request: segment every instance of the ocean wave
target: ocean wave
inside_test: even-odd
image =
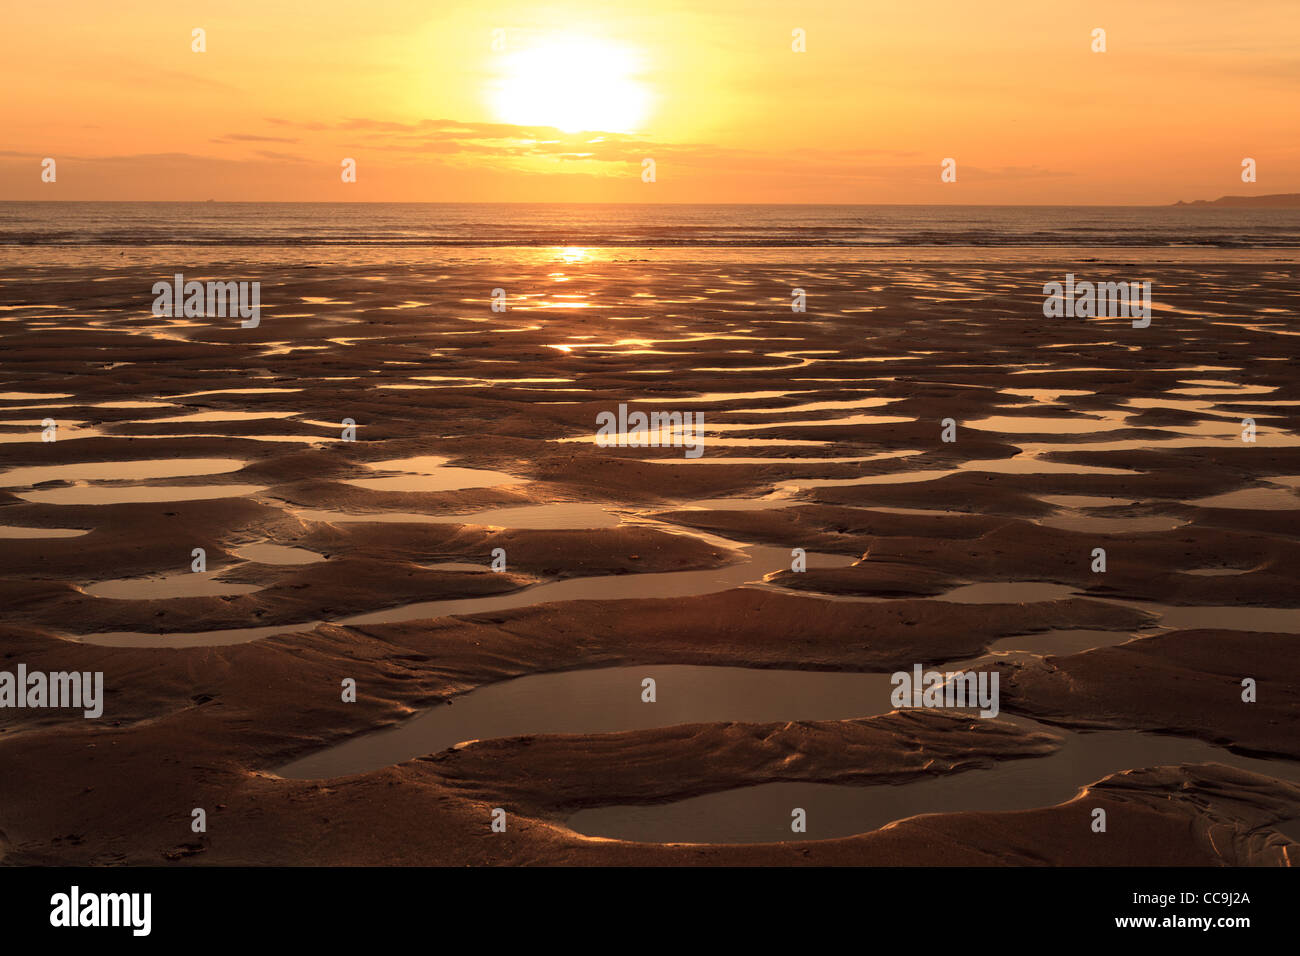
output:
[[[1177,207],[710,206],[606,206],[481,204],[0,203],[0,246],[117,247],[417,247],[484,248],[488,247],[833,248],[1009,247],[1300,248],[1300,211]]]

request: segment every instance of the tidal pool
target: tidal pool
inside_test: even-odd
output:
[[[464,741],[531,734],[592,734],[702,722],[807,720],[870,716],[891,711],[889,675],[881,673],[849,673],[686,665],[639,665],[535,674],[495,683],[453,698],[452,704],[437,704],[396,727],[354,737],[290,763],[278,771],[280,776],[298,779],[334,777],[369,771],[440,751]],[[656,682],[656,702],[642,702],[642,681],[648,677]]]
[[[1053,755],[984,762],[985,766],[953,773],[864,786],[820,783],[780,782],[737,788],[654,805],[627,804],[583,809],[570,816],[566,825],[580,834],[613,839],[665,843],[756,843],[839,838],[876,830],[900,820],[926,814],[971,811],[1010,811],[1052,806],[1072,799],[1080,789],[1115,772],[1164,765],[1211,763],[1224,764],[1300,783],[1300,764],[1293,761],[1246,758],[1199,740],[1131,731],[1071,732],[1017,717],[1012,722],[1063,737],[1063,747]],[[793,833],[790,827],[794,808],[806,810],[807,833]],[[1080,819],[1086,821],[1086,810],[1080,810]]]

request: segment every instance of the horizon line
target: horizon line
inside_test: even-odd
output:
[[[164,199],[158,200],[92,199],[16,199],[0,198],[2,203],[32,203],[174,204],[179,203],[210,204],[302,205],[447,205],[624,206],[700,206],[723,207],[779,206],[802,207],[818,206],[835,207],[851,206],[878,207],[1053,208],[1172,208],[1180,206],[1213,205],[1217,200],[1178,200],[1166,203],[981,203],[927,202],[905,203],[875,202],[734,202],[730,203],[670,202],[539,201],[535,200],[299,200]],[[1300,193],[1276,193],[1269,196],[1296,195]],[[1218,198],[1238,198],[1233,195]]]

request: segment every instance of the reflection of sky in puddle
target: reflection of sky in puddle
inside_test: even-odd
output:
[[[213,410],[170,417],[149,419],[138,423],[150,425],[191,422],[253,421],[258,420],[288,418],[298,413],[291,411],[265,411],[251,412],[224,410]]]
[[[741,392],[718,392],[704,393],[697,395],[680,395],[640,397],[628,400],[628,404],[663,403],[685,403],[724,402],[736,400],[753,400],[799,394],[804,392],[778,391],[757,391]]]
[[[808,467],[822,467],[841,464],[885,460],[922,454],[920,450],[912,449],[873,455],[849,457],[718,457],[643,459],[654,464],[699,464],[732,465],[736,464]]]
[[[405,473],[398,476],[352,479],[346,479],[344,483],[371,490],[405,492],[436,492],[524,483],[525,479],[498,471],[444,466],[448,458],[437,456],[419,456],[409,458],[372,462],[367,465],[377,471],[396,471]]]
[[[837,418],[785,421],[767,421],[752,423],[718,422],[706,419],[702,424],[686,426],[666,425],[659,428],[635,428],[629,431],[566,437],[552,440],[563,443],[588,442],[604,448],[673,447],[700,444],[738,444],[743,441],[776,445],[792,445],[806,442],[776,438],[724,439],[711,439],[710,435],[729,435],[734,432],[796,428],[838,427],[908,423],[916,420],[911,417],[864,415]],[[716,414],[739,415],[741,410],[727,410]],[[757,410],[758,414],[771,410]]]
[[[1082,434],[1100,432],[1122,427],[1122,423],[1114,418],[1075,418],[1012,416],[993,416],[986,418],[964,422],[966,427],[994,433],[1021,434]]]
[[[800,412],[878,407],[895,403],[904,400],[899,398],[879,397],[851,400],[814,402],[770,408],[730,408],[714,411],[714,415],[773,415]],[[774,427],[800,423],[796,422],[779,422],[760,425],[754,427]],[[852,419],[826,419],[827,423],[852,423]]]
[[[569,828],[590,836],[651,842],[754,843],[838,838],[876,830],[893,822],[922,814],[970,811],[1007,811],[1052,806],[1072,799],[1081,788],[1115,772],[1143,767],[1214,762],[1300,782],[1300,763],[1242,757],[1203,741],[1132,731],[1072,732],[1016,717],[1011,720],[1028,730],[1043,731],[1063,739],[1063,747],[1053,755],[1005,760],[945,775],[927,775],[899,782],[864,785],[788,782],[736,788],[663,804],[610,806],[580,810],[568,819]],[[798,806],[807,812],[807,833],[794,835],[790,829],[791,811]]]
[[[739,438],[732,436],[721,438],[711,436],[707,434],[697,434],[682,439],[677,443],[683,446],[688,443],[710,446],[825,446],[832,442],[801,439],[769,438]],[[593,434],[552,439],[551,441],[559,443],[577,443],[596,444],[596,436]],[[645,444],[639,446],[630,444],[620,446],[612,444],[601,446],[607,451],[633,449],[640,447],[652,447]],[[657,447],[674,447],[672,443],[673,433],[665,430],[666,439]],[[649,431],[636,433],[638,441],[648,441]],[[752,426],[756,428],[772,427],[765,424]],[[618,436],[610,435],[609,439],[616,440]],[[624,433],[623,438],[629,437]]]
[[[276,773],[290,779],[323,778],[369,771],[446,749],[462,741],[542,733],[600,733],[702,722],[738,720],[759,722],[872,716],[891,710],[888,675],[682,665],[651,665],[592,669],[526,676],[493,684],[456,697],[452,706],[436,705],[398,727],[356,737],[285,766]],[[656,680],[656,703],[641,702],[642,679]]]
[[[1275,386],[1252,385],[1240,383],[1228,380],[1214,379],[1186,379],[1179,382],[1183,385],[1193,385],[1199,387],[1194,389],[1185,388],[1169,390],[1169,394],[1240,394],[1244,395],[1269,393],[1277,390]]]
[[[304,389],[297,387],[250,387],[248,388],[230,388],[199,391],[177,395],[175,398],[184,398],[223,394],[267,394],[300,392]]]
[[[1094,532],[1100,534],[1151,533],[1171,530],[1184,526],[1188,521],[1179,518],[1160,516],[1135,516],[1105,517],[1085,515],[1058,515],[1038,519],[1042,526],[1078,532]]]
[[[101,408],[133,409],[144,408],[176,407],[173,402],[152,401],[109,401],[95,403],[90,407]]]
[[[13,444],[43,443],[43,428],[39,420],[29,424],[22,422],[0,422],[0,426],[13,425],[21,425],[25,427],[25,431],[0,433],[0,443]],[[59,442],[99,437],[105,434],[101,428],[88,426],[83,422],[68,422],[55,419],[57,426],[56,437]]]
[[[974,460],[962,463],[957,470],[964,471],[1009,474],[1131,475],[1140,473],[1129,469],[1062,463],[1041,459],[1038,455],[1050,450],[1069,450],[1072,446],[1062,445],[1058,446],[1024,446],[1023,453],[1007,459],[991,460]],[[1096,446],[1089,445],[1089,450]]]
[[[936,600],[965,604],[994,604],[1007,603],[1014,604],[1055,601],[1078,596],[1078,591],[1075,587],[1048,582],[987,582],[960,586],[938,596]]]
[[[1300,509],[1300,497],[1291,491],[1284,488],[1264,486],[1241,489],[1226,493],[1188,501],[1189,505],[1202,508],[1217,508],[1263,510],[1293,510]]]
[[[231,441],[248,441],[315,444],[342,440],[339,435],[327,436],[294,435],[241,434],[232,436],[213,433],[179,432],[174,434],[156,435],[145,435],[133,434],[129,437],[138,440],[155,439],[160,440],[198,438],[215,438]]]
[[[1159,616],[1161,626],[1173,629],[1213,629],[1291,633],[1300,633],[1300,609],[1245,606],[1164,605],[1151,602],[1117,598],[1107,596],[1105,602],[1137,608]]]
[[[240,595],[252,593],[261,589],[258,585],[225,582],[216,578],[217,571],[204,572],[186,572],[160,577],[142,577],[98,582],[83,587],[84,592],[95,597],[123,600],[151,600]]]
[[[221,485],[159,486],[133,486],[85,485],[35,490],[23,493],[17,496],[36,503],[63,505],[112,504],[201,500],[255,495],[267,490],[261,486],[238,484]]]
[[[1097,508],[1130,505],[1134,503],[1133,499],[1105,496],[1067,495],[1039,495],[1039,500],[1049,504],[1067,508]]]
[[[1001,388],[1001,393],[1030,398],[1036,402],[1043,403],[1055,403],[1063,396],[1071,397],[1092,395],[1094,392],[1086,390],[1060,389],[1046,389],[1040,390]]]
[[[466,614],[525,607],[549,601],[657,597],[681,597],[720,591],[753,583],[761,584],[767,575],[790,568],[790,549],[740,543],[715,535],[670,526],[648,519],[637,521],[696,538],[710,545],[735,552],[740,561],[717,568],[618,575],[600,575],[545,582],[503,594],[415,603],[373,611],[334,621],[341,625],[396,622],[456,614]],[[469,515],[402,515],[391,513],[350,516],[313,509],[294,510],[300,520],[345,521],[416,521],[446,523],[465,523],[516,528],[612,527],[622,522],[620,514],[585,503],[556,503],[549,505],[502,509]],[[88,643],[118,646],[206,646],[240,643],[290,631],[308,630],[322,622],[316,621],[289,625],[169,634],[122,632],[86,635],[81,639]],[[843,567],[853,562],[848,556],[808,553],[808,568]]]
[[[431,514],[389,511],[362,513],[351,513],[322,509],[294,508],[293,512],[299,519],[332,523],[382,522],[395,523],[449,523],[535,530],[544,529],[585,529],[615,527],[620,523],[619,513],[613,507],[581,502],[561,502],[549,504],[500,508],[460,514]]]
[[[1150,533],[1172,530],[1187,524],[1186,520],[1172,516],[1148,515],[1101,516],[1083,513],[1096,509],[1131,506],[1135,503],[1133,499],[1098,496],[1070,495],[1039,495],[1039,500],[1066,510],[1068,513],[1036,519],[1043,526],[1068,530],[1103,534]]]
[[[243,545],[233,550],[235,556],[250,562],[271,565],[300,565],[320,562],[325,560],[324,556],[304,548],[284,546],[266,542],[259,542]]]
[[[180,459],[91,462],[15,468],[0,474],[0,487],[24,487],[52,480],[84,481],[107,480],[143,480],[227,473],[241,469],[246,463],[240,459],[216,458]]]
[[[1198,445],[1229,443],[1236,445],[1244,444],[1241,439],[1243,427],[1240,422],[1229,421],[1205,421],[1189,426],[1163,426],[1161,430],[1182,434],[1200,436],[1214,441],[1201,441],[1188,444],[1177,439],[1163,440],[1158,443],[1159,447],[1194,447]],[[1257,426],[1253,444],[1265,447],[1292,447],[1300,445],[1300,436],[1266,427]],[[1144,446],[1148,447],[1153,443],[1147,442]]]
[[[44,528],[10,526],[0,525],[0,538],[21,539],[50,538],[62,538],[77,537],[87,534],[88,530],[76,529]]]
[[[989,644],[989,655],[1025,653],[1037,656],[1064,656],[1098,648],[1118,645],[1134,639],[1128,631],[1111,631],[1088,629],[1054,629],[1046,631],[1000,638]]]

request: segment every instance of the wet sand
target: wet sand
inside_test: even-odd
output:
[[[261,269],[259,275],[188,275],[190,268],[12,268],[0,274],[0,669],[104,671],[104,716],[0,708],[0,859],[10,864],[1291,864],[1300,819],[1300,388],[1292,268],[1267,265],[544,262]],[[815,783],[860,792],[868,808],[757,843],[690,829],[690,843],[607,839],[583,829],[581,814]],[[886,675],[915,665],[995,667],[1004,680],[997,720],[924,710],[892,711]],[[1067,272],[1153,281],[1149,329],[1124,319],[1044,319],[1041,286]],[[263,320],[159,319],[149,314],[156,279],[186,275],[262,281]],[[619,407],[704,414],[704,449],[596,446],[595,416]],[[472,717],[386,752],[377,742],[442,708],[482,706],[494,719]],[[928,796],[966,774],[983,800],[929,814]],[[1125,733],[1113,765],[1072,760],[1088,734]],[[737,669],[795,672],[787,702]],[[1062,802],[1027,808],[1015,798],[1026,773]],[[642,704],[637,669],[659,675],[660,702]],[[290,768],[353,767],[351,776],[319,779]],[[790,289],[807,290],[808,312],[790,312]],[[507,289],[509,311],[491,312],[491,289]],[[190,829],[192,808],[205,808],[207,833]],[[1106,808],[1106,834],[1092,833],[1094,808]],[[1257,681],[1257,702],[1242,701],[1242,679]],[[807,571],[791,571],[791,550],[807,552]]]

